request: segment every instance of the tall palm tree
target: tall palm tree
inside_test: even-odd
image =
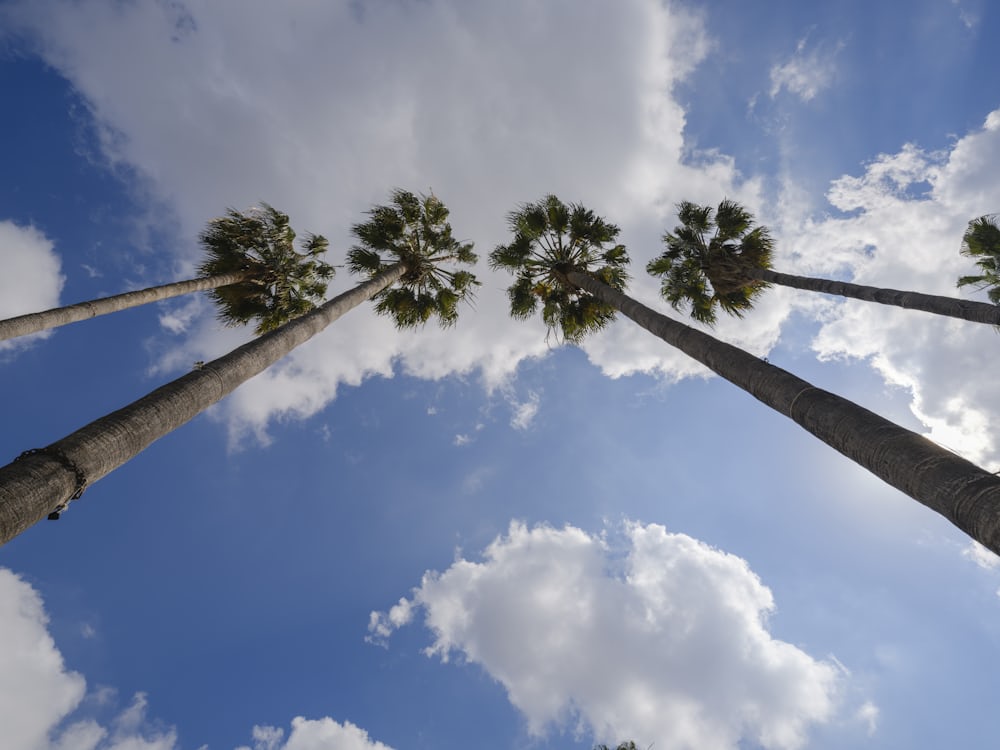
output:
[[[647,272],[662,278],[662,295],[676,310],[685,302],[690,304],[692,318],[710,324],[715,322],[717,308],[740,317],[771,283],[804,290],[836,295],[995,325],[1000,324],[1000,306],[968,300],[782,273],[771,269],[773,241],[766,227],[753,227],[753,215],[737,203],[726,199],[715,209],[683,201],[678,207],[679,227],[663,236],[665,251],[647,265]],[[972,284],[977,277],[962,277]]]
[[[0,470],[0,545],[46,516],[56,518],[70,501],[79,498],[84,489],[139,453],[156,440],[179,427],[308,340],[365,300],[378,298],[380,311],[393,316],[398,327],[414,327],[437,315],[445,326],[455,322],[455,302],[468,298],[477,282],[469,271],[443,271],[440,266],[447,263],[472,264],[476,259],[471,243],[456,242],[447,221],[448,211],[438,198],[396,190],[391,205],[373,208],[369,220],[352,228],[360,243],[351,252],[351,268],[370,275],[369,279],[303,315],[165,385],[125,407],[95,421],[45,448],[29,450]],[[406,295],[387,293],[397,282]],[[430,314],[426,295],[433,297]]]
[[[577,204],[568,208],[552,195],[536,204],[526,204],[508,216],[514,239],[510,244],[498,246],[490,255],[491,267],[510,270],[518,280],[508,289],[513,317],[529,317],[541,302],[549,327],[570,320],[565,339],[576,342],[585,331],[607,324],[606,310],[619,311],[667,343],[674,346],[796,423],[824,442],[890,484],[940,514],[992,551],[1000,553],[1000,479],[970,462],[852,402],[817,387],[774,365],[648,308],[620,291],[621,285],[607,283],[604,279],[620,280],[624,275],[625,250],[619,245],[604,247],[614,242],[619,230]],[[578,310],[602,311],[581,319]]]
[[[960,253],[975,260],[980,269],[981,274],[961,276],[958,280],[958,287],[972,285],[978,290],[987,289],[988,298],[995,304],[1000,305],[1000,226],[997,214],[982,216],[970,222],[964,235]]]
[[[229,325],[240,325],[256,319],[258,334],[272,329],[283,321],[308,311],[325,296],[326,281],[333,277],[333,269],[317,257],[327,250],[328,242],[320,235],[307,235],[302,254],[296,251],[288,216],[265,204],[243,213],[230,209],[225,216],[212,220],[199,238],[207,256],[199,267],[199,278],[148,288],[11,318],[0,321],[0,340],[5,340],[146,304],[200,291],[208,291],[219,304],[220,318]]]

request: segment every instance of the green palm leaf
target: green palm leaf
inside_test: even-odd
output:
[[[985,289],[991,302],[1000,305],[1000,224],[998,224],[998,213],[982,216],[969,222],[967,230],[963,237],[961,254],[974,259],[980,270],[979,274],[962,276],[957,281],[958,286],[972,286],[979,290]]]
[[[604,328],[615,317],[613,308],[568,282],[565,274],[572,270],[580,271],[618,290],[623,290],[627,281],[628,254],[624,245],[614,244],[620,230],[580,204],[565,204],[552,194],[539,201],[524,204],[508,215],[508,225],[514,237],[508,244],[496,246],[489,259],[491,268],[507,270],[517,277],[507,291],[512,317],[519,319],[529,318],[541,308],[541,316],[547,327],[569,342],[577,342],[587,334]]]
[[[374,297],[377,312],[391,317],[399,329],[422,325],[435,316],[443,327],[457,323],[459,302],[472,302],[475,288],[481,284],[469,270],[448,270],[447,264],[473,265],[477,260],[472,243],[461,243],[453,237],[447,206],[434,195],[418,195],[398,188],[392,192],[390,204],[377,206],[368,212],[368,221],[355,225],[351,230],[358,242],[348,253],[348,266],[351,272],[372,277],[399,262],[407,269],[397,286],[384,290]]]
[[[748,277],[747,269],[771,269],[774,240],[765,226],[754,227],[752,214],[735,201],[724,199],[715,210],[686,201],[678,205],[678,217],[681,223],[674,230],[663,235],[664,251],[647,265],[647,272],[661,279],[661,296],[676,309],[686,306],[694,319],[710,325],[717,321],[717,309],[741,318],[770,284]]]
[[[247,270],[251,277],[246,281],[212,290],[210,294],[218,306],[218,317],[227,325],[234,326],[256,321],[256,332],[260,334],[274,329],[286,322],[311,310],[323,299],[327,288],[326,282],[334,276],[333,267],[317,258],[328,248],[328,241],[320,235],[305,235],[302,253],[295,250],[295,234],[290,225],[288,216],[265,203],[243,213],[230,208],[225,216],[211,220],[199,239],[207,257],[198,268],[203,276]]]

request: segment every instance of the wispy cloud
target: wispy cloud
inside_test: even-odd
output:
[[[960,20],[966,28],[970,30],[978,26],[980,22],[980,18],[978,14],[964,6],[961,0],[951,0],[952,5],[956,7]]]
[[[540,397],[535,391],[529,392],[527,400],[520,402],[512,398],[510,402],[513,409],[513,413],[510,423],[511,427],[518,430],[525,430],[530,427],[539,410],[540,402]]]
[[[1000,568],[1000,557],[976,541],[972,541],[970,545],[963,550],[962,555],[980,567],[986,570],[995,570]]]
[[[866,725],[866,730],[869,737],[873,736],[877,729],[880,712],[879,708],[872,701],[867,701],[857,710],[856,718]]]
[[[788,59],[772,67],[770,73],[771,86],[770,93],[771,99],[775,98],[784,90],[806,102],[815,98],[819,92],[831,85],[836,75],[836,57],[844,46],[842,42],[837,44],[831,49],[824,45],[817,45],[810,48],[807,36],[798,42],[795,53]]]

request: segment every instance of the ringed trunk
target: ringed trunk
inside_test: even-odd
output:
[[[10,339],[142,305],[200,291],[206,291],[246,281],[250,276],[250,272],[242,271],[199,278],[143,289],[34,313],[14,317],[0,321],[0,341]]]
[[[743,271],[744,276],[753,280],[767,282],[804,290],[836,295],[947,316],[985,324],[1000,325],[1000,305],[937,295],[868,286],[846,282],[802,276],[778,272],[769,269],[749,268]]]
[[[401,262],[298,318],[159,388],[129,405],[97,420],[45,448],[27,452],[0,470],[0,546],[41,519],[61,510],[85,488],[132,458],[158,439],[184,424],[314,336],[344,314],[400,279],[407,269]]]
[[[928,440],[838,395],[822,390],[782,369],[657,312],[585,274],[573,270],[566,275],[571,283],[609,304],[646,329],[805,428],[810,433],[888,483],[943,516],[979,543],[1000,555],[1000,478]]]

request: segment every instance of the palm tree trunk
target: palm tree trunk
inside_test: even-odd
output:
[[[874,287],[832,280],[788,274],[767,269],[750,268],[739,270],[744,277],[804,290],[836,295],[963,319],[980,323],[1000,325],[1000,306],[981,302],[916,292]]]
[[[135,456],[155,441],[181,426],[324,329],[339,317],[400,279],[407,270],[401,262],[302,316],[163,386],[125,407],[101,418],[43,449],[29,451],[0,470],[0,546],[44,517],[58,512],[84,489]]]
[[[570,283],[609,304],[646,329],[805,428],[810,433],[899,490],[938,513],[991,550],[1000,554],[1000,479],[929,440],[843,398],[819,388],[740,349],[662,315],[583,273],[572,271],[565,274]]]
[[[0,321],[0,341],[14,338],[134,307],[195,292],[215,289],[244,281],[251,275],[247,272],[233,272],[183,281],[115,295],[39,312],[14,317]]]

